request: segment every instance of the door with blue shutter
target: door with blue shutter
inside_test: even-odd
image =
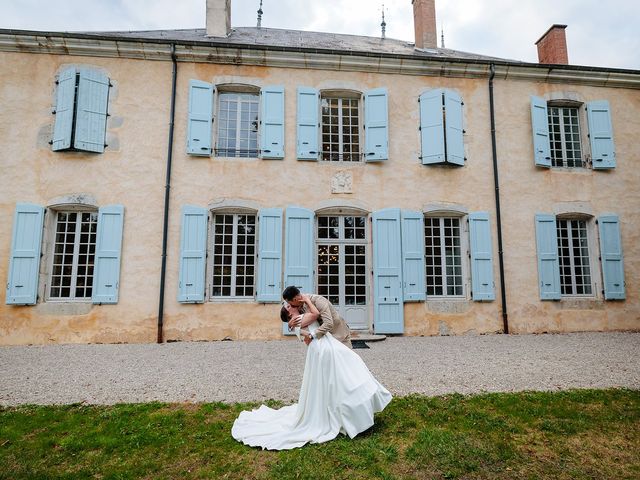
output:
[[[420,116],[421,157],[422,165],[445,163],[445,144],[444,127],[443,104],[443,91],[440,89],[435,89],[423,93],[419,98]]]
[[[541,300],[560,300],[561,296],[557,233],[557,229],[555,216],[546,214],[536,214],[535,218],[536,228],[536,237],[538,264],[539,286],[540,296]]]
[[[261,91],[261,148],[260,157],[266,159],[284,159],[284,87],[280,86],[264,87]]]
[[[283,289],[290,285],[294,285],[304,292],[311,293],[315,292],[314,285],[314,212],[304,208],[291,206],[286,208],[285,223],[285,268]],[[283,323],[283,334],[289,334],[287,325]]]
[[[489,215],[487,212],[474,212],[469,215],[469,225],[472,283],[472,296],[474,301],[490,301],[495,299],[495,285],[493,273],[492,242]]]
[[[206,245],[208,213],[205,208],[187,205],[182,207],[182,229],[181,233],[178,299],[179,303],[203,303],[205,298]]]
[[[399,209],[386,209],[373,213],[373,252],[374,274],[374,327],[375,333],[390,334],[403,333],[404,329],[402,279],[401,217]]]
[[[92,295],[92,304],[116,304],[118,300],[123,228],[124,207],[120,205],[111,205],[99,208],[98,214],[94,276]]]
[[[587,113],[592,159],[592,165],[594,169],[610,169],[616,167],[616,160],[609,102],[604,100],[599,101],[595,101],[587,103]]]
[[[531,101],[532,134],[533,138],[535,165],[545,167],[551,167],[551,157],[549,133],[549,125],[547,103],[543,98],[532,96]]]
[[[76,90],[76,75],[77,71],[75,67],[70,67],[60,72],[57,83],[55,118],[55,122],[52,143],[52,150],[57,151],[71,148],[71,141],[74,116],[74,109]]]
[[[297,158],[300,160],[308,160],[317,161],[319,157],[319,90],[308,87],[298,87],[297,92]]]
[[[625,288],[623,258],[619,219],[617,215],[604,215],[598,218],[598,222],[600,241],[601,258],[604,284],[604,291],[605,299],[610,300],[622,300],[626,298]]]
[[[6,293],[6,304],[19,305],[35,305],[37,299],[38,281],[44,213],[44,208],[38,205],[23,203],[18,203],[15,210],[13,226],[13,232]]]
[[[188,116],[187,139],[187,154],[194,155],[209,156],[212,152],[212,130],[214,86],[209,83],[192,79],[189,83],[189,97]]]
[[[403,263],[402,267],[403,281],[403,298],[405,302],[418,301],[426,301],[425,269],[425,251],[424,216],[422,212],[404,210],[401,212],[402,256]]]
[[[266,303],[277,303],[281,301],[282,285],[281,281],[282,271],[282,218],[283,214],[282,209],[276,208],[271,209],[261,209],[259,212],[259,242],[258,249],[259,253],[258,264],[258,285],[256,295],[256,301]]]
[[[79,76],[77,109],[74,138],[74,147],[79,150],[89,151],[99,153],[104,152],[105,142],[107,113],[109,90],[109,78],[98,70],[87,68],[79,68]]]
[[[456,92],[448,89],[444,91],[444,98],[446,121],[446,150],[447,162],[451,164],[463,166],[465,157],[464,151],[463,126],[463,104],[461,96]]]
[[[365,150],[364,155],[365,161],[371,162],[388,160],[389,155],[388,150],[389,146],[388,107],[388,97],[386,88],[379,88],[364,92],[365,128]]]

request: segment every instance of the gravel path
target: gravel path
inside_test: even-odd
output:
[[[0,405],[34,404],[63,404],[81,402],[92,404],[157,401],[176,402],[227,402],[260,401],[271,398],[287,401],[296,401],[303,371],[305,347],[297,341],[259,341],[169,343],[165,344],[71,345],[0,347]],[[555,335],[494,335],[438,337],[397,337],[370,344],[370,349],[354,350],[362,357],[376,377],[395,395],[414,393],[437,395],[454,392],[471,393],[490,391],[552,390],[578,388],[627,387],[640,390],[640,333],[578,333]]]

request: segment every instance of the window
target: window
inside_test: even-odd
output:
[[[256,216],[252,214],[238,214],[222,213],[213,215],[213,244],[211,250],[213,254],[211,293],[211,298],[253,298],[254,290],[256,247]]]
[[[96,243],[96,232],[98,216],[98,212],[70,212],[58,211],[56,215],[51,274],[49,285],[49,299],[81,300],[90,300],[92,297],[94,262]]]
[[[340,312],[346,306],[367,305],[366,285],[367,233],[366,216],[349,216],[325,215],[318,216],[317,231],[317,282],[318,294],[327,297]],[[350,321],[347,313],[346,320]]]
[[[218,97],[218,132],[216,154],[217,156],[254,158],[258,157],[258,127],[259,95],[255,93],[221,92]]]
[[[425,217],[424,230],[425,238],[426,282],[427,296],[438,297],[458,297],[463,296],[462,252],[461,241],[461,231],[460,218],[446,217]]]
[[[62,71],[58,76],[57,85],[54,132],[51,142],[53,151],[71,150],[103,153],[105,145],[106,123],[110,81],[108,77],[98,70],[85,67],[79,68],[71,67]]]
[[[455,91],[447,89],[435,89],[422,93],[419,98],[421,150],[421,163],[427,165],[436,165],[463,166],[465,161],[464,146],[463,111],[464,104],[460,95]]]
[[[567,219],[557,219],[556,221],[560,275],[561,295],[593,295],[587,233],[587,220]]]
[[[560,106],[548,106],[548,118],[552,167],[584,167],[583,163],[581,151],[579,112],[578,107]]]
[[[361,162],[360,139],[360,129],[359,98],[335,97],[323,97],[321,101],[322,121],[322,160],[334,162]]]

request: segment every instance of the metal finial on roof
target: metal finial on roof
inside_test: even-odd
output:
[[[261,0],[260,0],[260,4],[259,8],[257,12],[258,16],[257,17],[257,27],[260,28],[261,28],[261,22],[263,13],[262,6],[263,1]]]
[[[442,24],[441,26],[441,48],[445,48],[444,33],[444,29]]]
[[[384,4],[382,4],[382,21],[381,25],[382,31],[382,39],[385,39],[386,37],[385,30],[386,32],[386,26],[384,10]]]

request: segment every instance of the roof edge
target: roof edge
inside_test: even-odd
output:
[[[139,39],[87,34],[0,29],[0,51],[94,56],[171,61],[171,45],[177,45],[176,54],[179,61],[189,61],[207,63],[220,63],[344,70],[372,71],[382,73],[391,73],[444,76],[489,77],[488,67],[492,64],[501,68],[496,70],[496,77],[501,78],[500,71],[511,72],[508,77],[519,77],[547,81],[561,81],[632,88],[640,88],[640,70],[573,65],[541,64],[502,60],[426,57],[422,55],[414,55],[336,50],[304,47],[283,47],[200,41],[181,41],[166,39]],[[515,72],[529,72],[522,75],[515,75]]]

